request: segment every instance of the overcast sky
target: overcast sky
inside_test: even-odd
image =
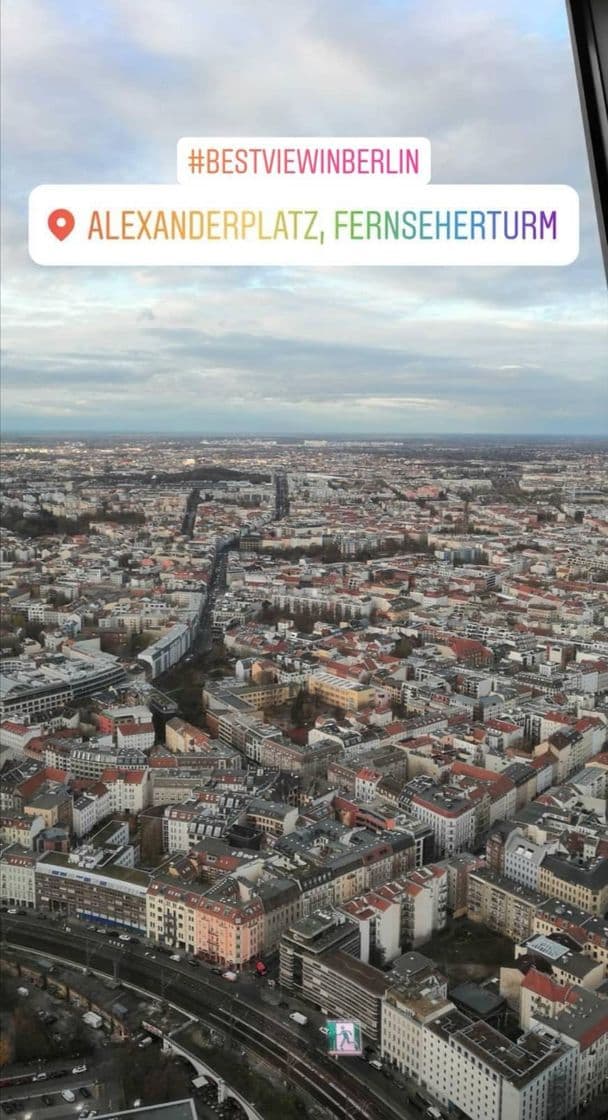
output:
[[[449,432],[604,434],[608,427],[607,299],[563,0],[159,0],[4,0],[4,424],[6,431],[103,431],[440,433]],[[28,261],[26,221],[28,191],[40,183],[175,183],[176,141],[182,135],[427,135],[431,140],[433,182],[568,183],[581,193],[582,238],[579,262],[566,268],[476,269],[164,269],[42,268]]]

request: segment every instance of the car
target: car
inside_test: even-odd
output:
[[[92,1095],[89,1089],[85,1086],[79,1086],[79,1092],[82,1097],[86,1099],[90,1098]]]
[[[218,975],[221,976],[223,975],[223,971],[222,969],[217,967],[213,967],[211,970],[212,974]]]
[[[75,1067],[71,1071],[73,1075],[76,1075],[87,1072],[87,1064],[82,1064]]]
[[[123,933],[119,934],[118,940],[122,942],[131,942],[132,939],[130,935],[126,933]]]
[[[32,1081],[35,1082],[43,1081],[47,1079],[47,1072],[41,1071],[33,1076]]]
[[[170,960],[177,962],[181,962],[181,956],[178,954],[171,954],[170,956]]]
[[[61,1091],[61,1098],[68,1103],[74,1103],[76,1099],[75,1093],[70,1089],[65,1089]]]
[[[327,1027],[325,1026],[320,1026],[319,1029],[320,1033],[321,1033],[326,1036],[327,1036],[329,1032]]]

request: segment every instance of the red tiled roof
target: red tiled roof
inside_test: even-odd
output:
[[[538,971],[534,968],[531,968],[522,982],[521,987],[531,991],[542,998],[554,1003],[564,1004],[576,1002],[576,995],[570,986],[560,985],[549,975]]]

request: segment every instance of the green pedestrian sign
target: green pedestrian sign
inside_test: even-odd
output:
[[[345,1020],[327,1020],[327,1030],[328,1050],[330,1054],[338,1056],[343,1055],[360,1056],[363,1052],[361,1024],[357,1021]]]

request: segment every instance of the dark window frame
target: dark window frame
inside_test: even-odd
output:
[[[589,159],[602,252],[608,282],[608,5],[607,0],[566,0],[567,9]]]

